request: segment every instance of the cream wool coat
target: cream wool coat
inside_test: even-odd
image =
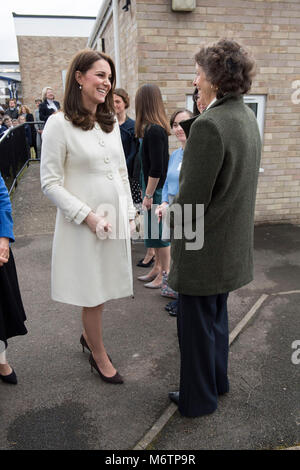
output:
[[[133,295],[133,289],[130,236],[129,231],[129,220],[135,217],[135,209],[132,201],[125,158],[121,141],[119,127],[116,121],[112,133],[104,133],[97,122],[92,130],[84,131],[65,119],[63,112],[59,112],[48,118],[44,129],[41,160],[41,183],[43,192],[58,208],[57,213],[52,253],[51,292],[53,300],[80,306],[93,307],[110,300]],[[83,221],[91,210],[107,216],[117,237],[100,240]],[[117,219],[112,208],[115,208]]]

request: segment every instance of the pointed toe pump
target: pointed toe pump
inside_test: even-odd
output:
[[[121,375],[117,372],[116,373],[114,376],[110,377],[105,376],[100,370],[97,365],[92,354],[92,352],[89,357],[89,361],[91,366],[91,372],[93,372],[93,368],[97,371],[99,375],[102,380],[108,383],[115,384],[122,384],[125,382],[124,381]]]
[[[7,375],[4,375],[0,374],[0,377],[2,381],[9,384],[13,384],[16,385],[17,383],[17,377],[13,368],[11,374]]]

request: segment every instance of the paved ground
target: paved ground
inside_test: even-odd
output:
[[[50,266],[52,234],[56,212],[39,190],[39,164],[33,163],[25,173],[13,197],[16,242],[13,248],[27,317],[28,335],[12,339],[9,343],[9,358],[18,375],[19,383],[17,388],[0,383],[0,449],[132,449],[169,406],[168,391],[177,389],[179,364],[175,320],[164,311],[165,300],[157,292],[144,288],[142,283],[135,281],[135,298],[109,302],[105,311],[105,342],[112,359],[127,382],[121,386],[106,384],[90,371],[87,353],[82,354],[79,339],[81,332],[80,308],[53,302],[50,298]],[[177,412],[148,448],[157,449],[269,449],[290,447],[300,444],[300,395],[299,391],[300,365],[295,363],[300,356],[292,347],[293,342],[300,339],[300,317],[299,313],[300,293],[300,227],[290,225],[258,226],[255,232],[255,281],[229,296],[230,330],[234,329],[263,293],[268,296],[251,321],[230,347],[230,394],[221,398],[218,409],[213,415],[195,419],[183,419]],[[134,266],[144,253],[143,244],[134,244],[133,249],[134,278],[147,270]]]

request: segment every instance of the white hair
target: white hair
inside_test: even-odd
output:
[[[49,89],[53,91],[53,88],[49,86],[45,87],[42,89],[42,100],[43,102],[46,98],[47,89],[48,91]]]

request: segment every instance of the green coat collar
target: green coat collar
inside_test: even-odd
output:
[[[202,114],[181,122],[180,125],[183,129],[185,133],[187,138],[188,138],[191,126],[192,126],[193,122],[201,116],[209,111],[209,110],[221,105],[225,102],[229,100],[232,100],[243,101],[243,99],[242,95],[237,95],[233,93],[228,93],[223,97],[217,100],[208,110],[204,110]]]

